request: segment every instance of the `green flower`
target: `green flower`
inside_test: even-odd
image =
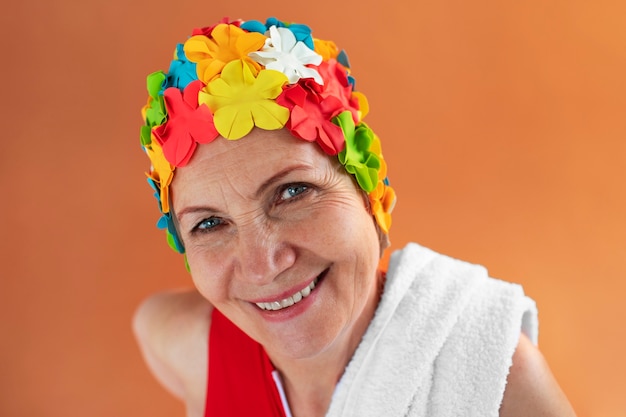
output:
[[[338,155],[338,159],[344,166],[347,172],[354,175],[360,187],[368,193],[373,191],[376,187],[378,183],[378,173],[381,168],[381,162],[379,157],[373,152],[370,149],[374,141],[375,136],[372,130],[365,123],[360,123],[355,127],[351,111],[344,111],[334,118],[333,122],[340,126],[345,136],[346,146]]]
[[[146,124],[141,129],[140,135],[141,143],[144,147],[151,143],[151,134],[152,128],[159,126],[166,122],[167,118],[166,110],[163,97],[160,93],[164,82],[165,82],[166,76],[162,71],[158,71],[151,74],[147,77],[147,88],[149,95],[148,102],[142,109],[142,115]]]

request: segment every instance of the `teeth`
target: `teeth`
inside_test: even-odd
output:
[[[310,295],[311,291],[315,288],[317,282],[317,278],[306,287],[291,296],[280,301],[255,303],[257,306],[263,310],[269,310],[274,311],[289,307],[299,302],[304,298]]]
[[[294,304],[293,298],[291,297],[288,298],[283,300],[282,299],[281,304],[280,302],[282,308],[288,307]]]

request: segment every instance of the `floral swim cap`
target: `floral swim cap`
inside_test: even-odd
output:
[[[237,20],[230,22],[226,18],[214,26],[196,29],[184,44],[178,44],[168,72],[158,71],[147,76],[148,101],[141,111],[145,122],[141,130],[141,143],[151,162],[148,180],[155,193],[162,215],[156,226],[166,230],[168,243],[176,251],[184,254],[184,248],[177,234],[170,209],[169,188],[176,168],[185,166],[190,160],[198,144],[209,143],[220,136],[230,140],[237,140],[247,135],[255,126],[267,130],[288,129],[294,137],[311,142],[316,142],[327,155],[336,156],[345,169],[368,195],[373,215],[381,230],[387,235],[391,222],[391,212],[397,198],[386,177],[386,165],[381,152],[380,140],[362,120],[369,109],[364,95],[354,90],[355,82],[351,75],[346,54],[332,42],[313,38],[309,27],[301,24],[285,23],[271,17],[266,22]]]

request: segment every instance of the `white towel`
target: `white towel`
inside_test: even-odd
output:
[[[521,286],[489,278],[485,268],[443,256],[416,244],[409,244],[406,248],[393,254],[391,258],[383,297],[372,321],[335,391],[327,417],[373,417],[418,416],[441,417],[456,416],[497,417],[514,351],[522,330],[535,344],[537,340],[537,315],[535,303],[524,295]]]

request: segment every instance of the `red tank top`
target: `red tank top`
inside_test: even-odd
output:
[[[208,384],[205,411],[205,417],[285,417],[280,396],[272,375],[274,368],[262,346],[243,332],[216,309],[213,309],[210,329],[209,350]]]

